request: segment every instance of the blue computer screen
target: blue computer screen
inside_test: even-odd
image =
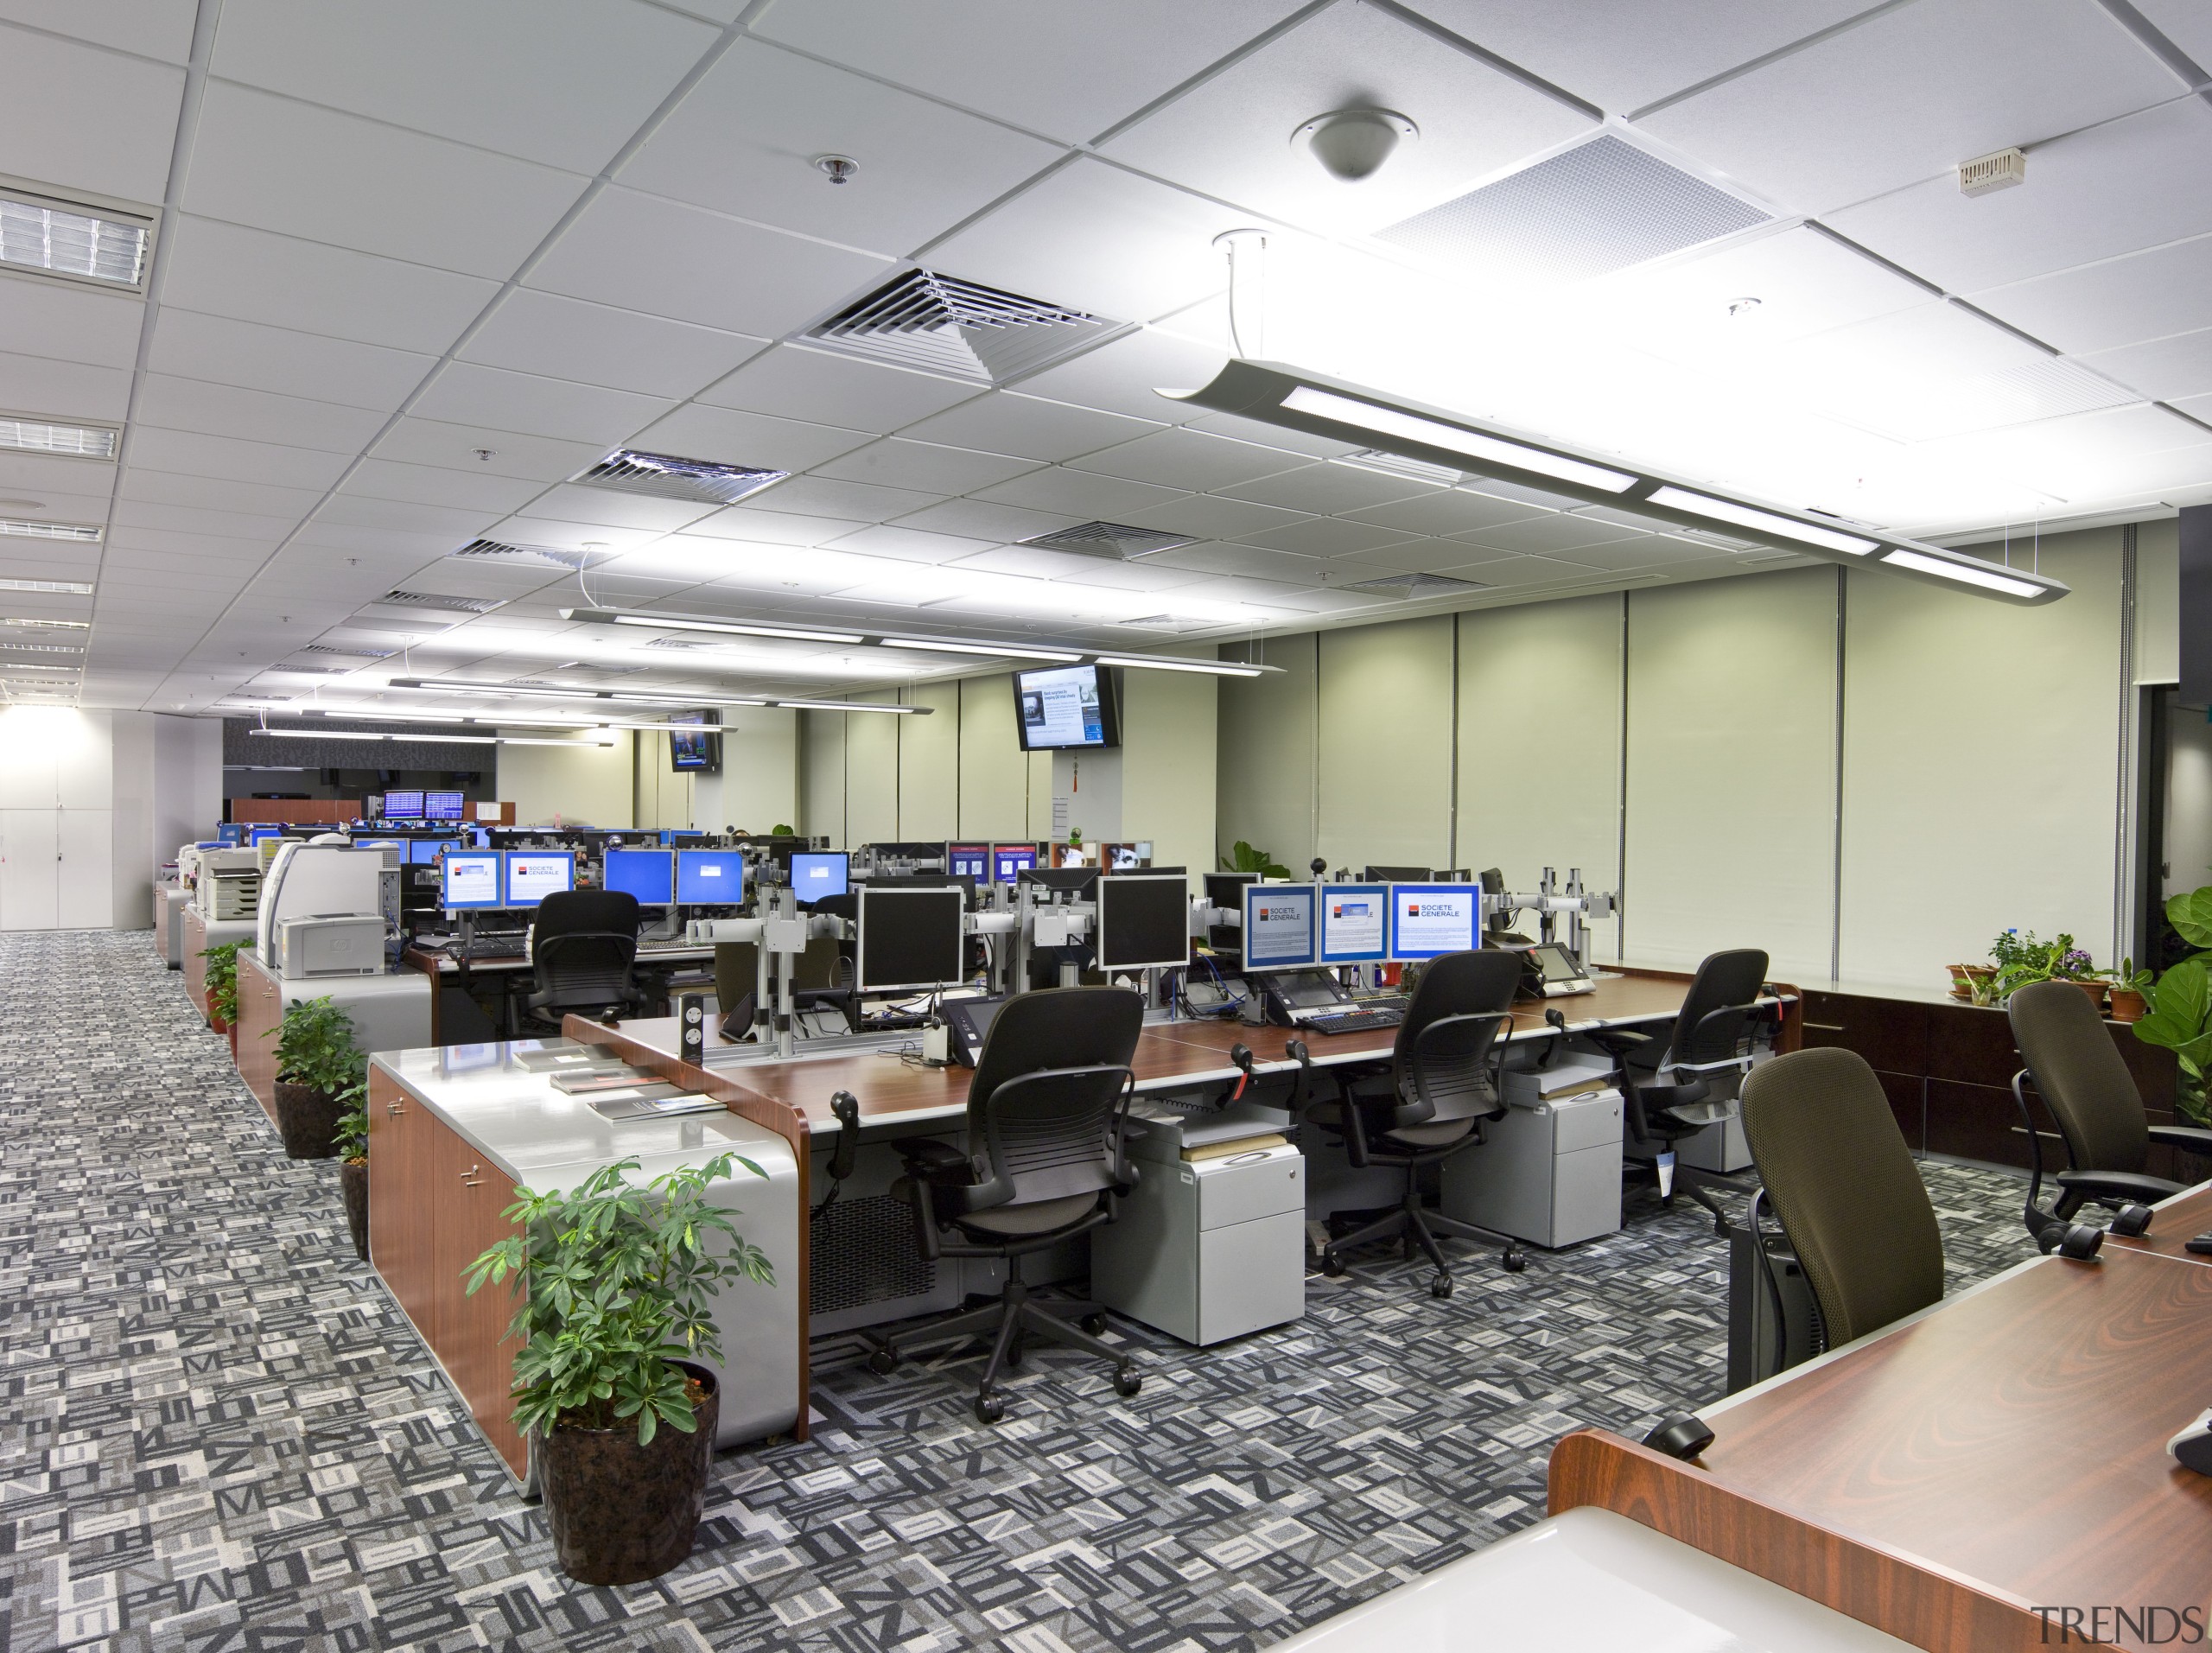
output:
[[[502,852],[504,904],[510,907],[535,907],[546,895],[569,891],[575,885],[575,853],[569,851],[537,850],[510,850]]]
[[[1391,884],[1390,888],[1391,920],[1390,957],[1406,961],[1421,961],[1473,949],[1478,944],[1481,888],[1478,884]]]
[[[969,844],[949,843],[946,847],[945,871],[950,874],[968,876],[979,883],[991,881],[991,846],[986,843]]]
[[[462,792],[449,791],[446,792],[427,792],[423,794],[424,817],[435,821],[461,821],[465,817],[465,795]]]
[[[249,829],[248,845],[257,845],[264,841],[282,837],[283,834],[280,826],[253,826]]]
[[[410,865],[429,866],[437,862],[441,852],[456,850],[462,847],[458,838],[417,838],[407,841],[407,860]]]
[[[1311,884],[1255,884],[1243,887],[1243,951],[1246,969],[1252,970],[1313,967],[1317,963],[1315,933],[1315,887]]]
[[[389,792],[384,797],[382,809],[383,817],[390,819],[407,819],[420,818],[423,813],[424,794],[422,791]]]
[[[998,845],[994,847],[995,881],[1002,884],[1014,884],[1020,872],[1033,868],[1038,862],[1034,844]]]
[[[795,852],[791,856],[790,882],[800,904],[809,904],[830,897],[849,893],[849,857],[846,852]]]
[[[629,893],[643,906],[667,906],[675,901],[675,872],[672,851],[663,849],[608,849],[604,855],[604,887],[610,892]]]
[[[1323,884],[1319,889],[1319,959],[1325,965],[1382,961],[1389,957],[1389,891],[1382,884]]]
[[[503,903],[501,856],[494,851],[451,853],[442,862],[441,906],[448,912],[499,907]]]
[[[245,842],[245,835],[246,829],[244,823],[223,823],[218,825],[219,840],[224,846],[242,846]]]
[[[742,852],[735,850],[683,850],[674,851],[677,861],[676,900],[682,905],[736,905],[744,900],[744,866]]]

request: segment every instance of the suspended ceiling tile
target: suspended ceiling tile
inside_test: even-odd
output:
[[[693,403],[679,408],[636,435],[628,444],[637,450],[760,468],[802,472],[873,441],[868,433]]]
[[[941,494],[810,476],[800,476],[776,485],[760,495],[765,506],[784,512],[859,520],[863,523],[887,521],[940,501]]]
[[[1619,117],[1789,44],[1866,9],[1865,0],[1584,0],[1567,5],[1532,6],[1517,0],[1423,0],[1416,9],[1446,29]]]
[[[983,387],[785,344],[756,357],[697,396],[701,403],[882,435],[976,397]]]
[[[827,549],[841,552],[894,559],[898,561],[932,565],[956,563],[988,547],[988,542],[889,525],[875,525],[860,529],[828,544]]]
[[[584,178],[211,79],[201,105],[184,206],[191,213],[442,269],[504,279],[537,245],[582,191]]]
[[[875,442],[814,468],[817,476],[926,490],[943,494],[964,493],[1009,480],[1037,467],[1039,461],[893,437]]]
[[[385,424],[386,415],[378,411],[149,372],[141,381],[136,413],[137,420],[147,425],[351,454],[359,452]]]
[[[1435,491],[1435,486],[1332,462],[1324,462],[1218,491],[1228,497],[1321,514],[1334,514],[1420,496]]]
[[[560,440],[613,445],[664,415],[673,404],[671,399],[454,361],[447,365],[409,410],[413,416],[504,429]]]
[[[1340,518],[1319,518],[1300,524],[1274,528],[1256,535],[1243,536],[1243,542],[1313,557],[1327,557],[1378,548],[1406,537],[1397,531]]]
[[[1205,410],[1159,395],[1160,389],[1188,391],[1209,382],[1228,359],[1224,349],[1203,346],[1155,328],[1144,328],[1112,340],[1071,360],[1022,379],[1019,387],[1022,392],[1154,422],[1180,425],[1201,416]]]
[[[2073,355],[2103,351],[2212,326],[2212,233],[2192,239],[1980,293],[1974,300],[1980,307]]]
[[[1305,521],[1307,514],[1275,506],[1210,495],[1192,494],[1130,512],[1125,519],[1133,525],[1211,539],[1233,539]]]
[[[2094,353],[2080,358],[2083,365],[2113,378],[2151,399],[2164,400],[2212,391],[2212,327],[2136,345]]]
[[[563,440],[413,416],[402,417],[372,450],[376,458],[548,483],[563,480],[604,456],[606,444]]]
[[[1109,19],[1089,6],[1057,0],[950,0],[921,10],[902,0],[779,0],[752,26],[760,34],[1062,140],[1084,142],[1161,96],[1296,10],[1298,0],[1212,0],[1197,8],[1177,0],[1118,0]]]
[[[526,284],[534,289],[761,338],[780,337],[878,279],[891,267],[885,259],[834,247],[623,188],[609,188],[590,204],[531,272]]]
[[[118,534],[128,537],[148,531],[174,531],[275,544],[297,525],[303,512],[275,515],[134,499],[118,500],[111,518],[110,543],[116,543]]]
[[[435,357],[181,309],[164,304],[156,324],[147,365],[155,372],[387,412],[395,410],[419,386],[435,363]]]
[[[1125,520],[1129,513],[1176,499],[1176,491],[1134,481],[1054,467],[1037,471],[980,493],[976,497],[987,501],[1074,516],[1080,520]]]
[[[688,527],[686,537],[724,539],[773,545],[815,547],[867,525],[861,520],[741,505],[717,512]]]
[[[766,347],[766,340],[525,289],[512,290],[460,353],[461,360],[656,397],[684,398]]]
[[[26,278],[0,281],[0,350],[126,371],[134,366],[143,316],[143,302],[134,295],[105,292],[67,283]]]
[[[1357,445],[1298,431],[1231,414],[1211,413],[1190,421],[1185,428],[1291,452],[1310,458],[1332,459],[1362,451]]]
[[[9,174],[64,196],[82,191],[155,207],[163,199],[186,76],[180,68],[0,23],[0,59],[7,64],[8,96],[0,102],[0,147]]]
[[[1375,7],[1337,5],[1323,10],[1107,142],[1103,153],[1145,171],[1291,222],[1336,232],[1371,232],[1458,194],[1484,176],[1596,128],[1592,118]],[[1420,127],[1418,142],[1402,145],[1375,175],[1355,184],[1340,183],[1290,138],[1305,120],[1340,108],[1378,105],[1407,115]]]
[[[2035,145],[2029,153],[2025,184],[1970,199],[1948,173],[1834,214],[1828,220],[1835,229],[1953,292],[1969,293],[2212,232],[2212,105],[2198,99],[2183,99]]]
[[[0,355],[0,408],[51,411],[60,416],[120,423],[128,410],[130,377],[128,372],[47,357],[12,354]]]
[[[1540,556],[1517,556],[1456,566],[1439,571],[1493,587],[1523,587],[1568,583],[1588,580],[1600,572],[1583,564]]]
[[[135,467],[127,473],[116,492],[119,499],[237,511],[299,520],[321,499],[323,491],[162,472]]]
[[[283,0],[226,0],[213,62],[213,73],[230,80],[574,172],[592,174],[604,167],[717,37],[713,28],[632,0],[479,0],[461,7],[431,0],[391,0],[360,7],[302,7]]]
[[[1640,127],[1794,211],[1819,213],[1952,170],[1961,162],[2014,144],[2024,146],[2172,98],[2182,88],[2094,0],[2007,0],[1999,29],[1982,0],[1916,0],[1642,118]]]
[[[904,428],[900,435],[914,439],[1019,455],[1043,461],[1062,462],[1143,436],[1160,425],[1017,392],[993,391]]]
[[[741,40],[717,64],[619,175],[625,186],[843,245],[900,257],[950,227],[1061,156],[1064,149],[999,124],[755,40]],[[825,152],[853,157],[860,169],[847,183],[835,186],[810,161]]]
[[[1644,537],[1640,531],[1574,515],[1554,515],[1487,527],[1457,536],[1462,542],[1484,545],[1501,553],[1562,554],[1571,557],[1578,548],[1627,541]]]
[[[1526,520],[1541,513],[1523,503],[1501,499],[1458,488],[1440,488],[1404,500],[1364,508],[1347,513],[1352,519],[1390,528],[1406,534],[1441,535],[1471,532],[1506,523]]]
[[[586,485],[568,485],[551,487],[518,513],[513,527],[530,518],[665,531],[686,527],[723,509],[720,505],[702,501],[643,496],[619,490]]]
[[[348,494],[503,514],[518,509],[542,491],[540,483],[501,476],[482,468],[471,472],[373,458],[362,461],[348,477],[344,490]]]
[[[143,427],[131,429],[127,443],[128,469],[133,473],[141,468],[321,490],[334,485],[348,463],[345,455],[280,444],[245,440],[196,431]]]
[[[2212,14],[2196,0],[2135,0],[2136,9],[2176,45],[2201,66],[2212,64]]]
[[[953,499],[896,519],[896,525],[1000,544],[1011,543],[1077,525],[1081,518],[1029,510],[977,499]]]
[[[1190,545],[1173,547],[1145,559],[1148,565],[1215,575],[1236,575],[1279,580],[1301,578],[1319,566],[1313,556],[1261,545],[1202,541]]]
[[[1193,491],[1209,491],[1305,467],[1312,462],[1302,455],[1186,429],[1167,429],[1071,461],[1071,467]]]
[[[0,6],[0,18],[181,66],[188,60],[198,0],[105,0],[99,5],[85,5],[79,0],[5,0]]]

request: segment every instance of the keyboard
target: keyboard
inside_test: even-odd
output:
[[[1355,1008],[1361,1010],[1396,1011],[1401,1016],[1410,1006],[1410,999],[1408,995],[1390,994],[1377,994],[1364,995],[1355,995],[1352,1002]]]
[[[1405,1015],[1402,1009],[1357,1008],[1305,1018],[1298,1025],[1298,1028],[1332,1035],[1394,1028],[1402,1025]]]

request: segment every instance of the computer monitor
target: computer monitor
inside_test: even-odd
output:
[[[800,905],[808,906],[829,897],[845,895],[849,890],[849,857],[846,852],[793,852],[790,863],[790,883]]]
[[[1244,887],[1258,881],[1258,874],[1247,873],[1210,873],[1204,876],[1204,889],[1208,904],[1213,907],[1230,911],[1240,911]]]
[[[430,838],[419,837],[407,840],[407,859],[410,865],[429,866],[436,864],[442,852],[457,850],[462,847],[461,839],[442,837]]]
[[[995,844],[992,849],[994,881],[1002,884],[1016,883],[1021,871],[1033,868],[1037,864],[1037,846],[1033,843]]]
[[[512,907],[533,907],[547,895],[572,890],[575,881],[575,856],[574,852],[531,849],[503,851],[505,905]]]
[[[987,842],[957,843],[948,842],[943,848],[945,871],[949,874],[965,874],[977,883],[991,881],[992,846]]]
[[[865,883],[859,887],[856,911],[855,984],[861,993],[925,989],[960,982],[964,977],[964,893],[957,887],[876,887]]]
[[[1149,863],[1152,858],[1153,843],[1146,842],[1106,842],[1100,847],[1100,864],[1103,869],[1119,872],[1135,871]]]
[[[220,823],[217,828],[219,842],[224,846],[237,847],[245,844],[246,827],[245,823]]]
[[[1482,870],[1479,875],[1479,889],[1485,896],[1502,896],[1507,892],[1502,870],[1493,868]],[[1502,911],[1492,914],[1485,927],[1490,933],[1501,934],[1508,930],[1510,916]]]
[[[423,817],[424,811],[424,792],[418,791],[389,792],[384,795],[381,813],[385,819],[415,819]]]
[[[1071,868],[1033,868],[1023,870],[1018,876],[1017,881],[1085,897],[1095,890],[1100,875],[1095,868],[1075,867]]]
[[[737,905],[745,899],[745,865],[742,853],[736,850],[682,849],[658,853],[676,855],[676,901],[686,906]]]
[[[1326,965],[1381,962],[1389,958],[1389,892],[1382,884],[1325,884],[1319,887],[1319,957]]]
[[[1425,961],[1447,954],[1473,950],[1478,944],[1477,913],[1479,908],[1479,887],[1464,884],[1393,883],[1390,887],[1391,925],[1390,957],[1402,961]]]
[[[1315,936],[1316,887],[1311,884],[1253,884],[1243,889],[1243,963],[1248,970],[1276,970],[1311,967],[1318,963]]]
[[[1096,956],[1099,969],[1105,971],[1177,967],[1190,962],[1188,882],[1185,875],[1133,873],[1101,879],[1097,892]]]
[[[466,911],[501,907],[504,903],[501,855],[498,851],[462,851],[447,855],[441,864],[440,906],[447,911]]]
[[[676,879],[674,852],[664,849],[607,849],[603,856],[603,886],[606,890],[632,895],[642,906],[664,906],[674,904]]]
[[[269,840],[282,838],[284,835],[281,827],[271,825],[252,825],[248,830],[247,846],[257,846]]]
[[[1363,868],[1362,877],[1364,881],[1386,883],[1421,882],[1431,880],[1434,875],[1433,869],[1427,867],[1368,865]]]
[[[426,820],[459,822],[465,818],[465,794],[458,791],[432,791],[423,793],[423,813]]]

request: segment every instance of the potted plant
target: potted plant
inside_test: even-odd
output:
[[[288,1158],[327,1160],[337,1152],[337,1130],[356,1090],[365,1085],[365,1059],[355,1045],[351,1020],[330,996],[296,1001],[286,1007],[279,1027],[269,1032],[278,1039],[274,1111]]]
[[[334,1145],[340,1161],[340,1192],[356,1256],[365,1262],[368,1257],[368,1121],[365,1085],[356,1085],[341,1100],[349,1105],[349,1110],[340,1116],[334,1135]]]
[[[689,1554],[701,1515],[718,1414],[717,1381],[702,1361],[721,1362],[721,1349],[710,1305],[721,1284],[741,1278],[773,1285],[768,1257],[738,1235],[728,1211],[709,1203],[706,1191],[738,1165],[765,1177],[752,1161],[728,1154],[637,1186],[635,1158],[602,1168],[567,1193],[536,1193],[521,1187],[505,1214],[518,1231],[477,1257],[467,1271],[467,1292],[512,1277],[518,1305],[510,1333],[523,1343],[513,1362],[514,1421],[530,1439],[560,1566],[580,1582],[606,1586],[637,1583],[668,1571]]]
[[[229,1035],[235,1056],[235,1026],[238,1010],[236,955],[243,942],[232,941],[203,950],[200,956],[207,961],[205,976],[209,1024],[217,1033]]]
[[[2111,1018],[2115,1021],[2130,1024],[2139,1021],[2148,1011],[2148,995],[2155,982],[2153,973],[2147,970],[2137,970],[2129,957],[2110,977],[2109,1001]]]
[[[1221,869],[1224,871],[1252,874],[1263,878],[1287,879],[1290,875],[1289,869],[1274,860],[1270,852],[1256,849],[1247,841],[1238,840],[1231,847],[1231,855],[1221,858]]]
[[[2170,898],[2165,906],[2165,917],[2185,944],[2199,950],[2166,968],[2148,990],[2149,1011],[2133,1025],[2137,1039],[2175,1051],[2178,1068],[2177,1113],[2195,1125],[2212,1127],[2212,1103],[2208,1103],[2207,1074],[2212,1068],[2212,885]]]

